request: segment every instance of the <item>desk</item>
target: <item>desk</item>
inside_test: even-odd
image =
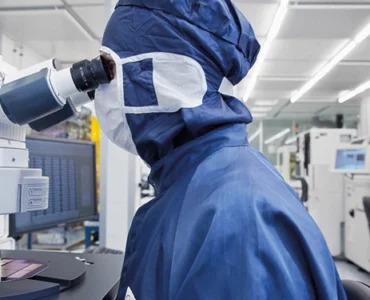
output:
[[[55,282],[59,282],[70,276],[75,276],[75,286],[68,288],[62,293],[56,293],[52,289],[49,294],[35,299],[44,300],[80,300],[84,299],[95,300],[109,300],[115,298],[118,290],[122,264],[123,262],[123,256],[119,255],[100,254],[79,254],[51,252],[33,251],[2,251],[2,258],[21,258],[38,261],[42,263],[49,264],[49,268],[39,274],[39,278],[53,276],[49,274],[57,274],[58,278]],[[22,286],[22,282],[0,283],[0,289],[3,294],[12,290],[22,289],[23,291],[27,289],[34,289],[38,282],[42,286],[51,285],[50,280],[39,279],[35,280],[28,280]],[[83,259],[94,264],[86,265],[75,258]],[[77,279],[77,274],[82,271],[84,275],[81,279]],[[77,268],[72,272],[70,266],[76,264]],[[31,283],[29,287],[27,283]]]

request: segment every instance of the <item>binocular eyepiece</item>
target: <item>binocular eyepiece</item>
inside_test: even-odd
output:
[[[96,90],[100,84],[107,84],[112,81],[114,76],[114,72],[112,68],[112,65],[101,56],[100,56],[90,61],[84,60],[79,62],[72,65],[71,69],[71,73],[72,79],[75,85],[79,92],[83,92],[87,93]]]

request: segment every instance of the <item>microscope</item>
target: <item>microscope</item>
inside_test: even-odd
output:
[[[7,69],[0,70],[0,209],[0,247],[7,244],[9,248],[14,241],[8,239],[8,214],[13,214],[33,211],[44,210],[48,209],[49,179],[42,175],[42,169],[29,169],[29,154],[25,144],[28,126],[35,131],[42,131],[76,115],[79,107],[94,100],[95,91],[100,84],[105,84],[111,81],[113,74],[103,57],[100,56],[90,61],[84,60],[74,64],[68,68],[62,69],[57,59],[52,59],[23,70],[11,72]],[[5,75],[3,71],[8,71]]]
[[[14,72],[5,76],[0,84],[0,186],[1,193],[0,200],[0,214],[11,214],[39,210],[44,210],[48,208],[48,178],[42,176],[41,169],[28,169],[28,152],[25,146],[25,142],[27,126],[36,131],[42,131],[76,115],[80,106],[94,100],[95,91],[100,84],[107,84],[112,80],[113,74],[103,57],[100,56],[90,61],[84,60],[74,64],[69,68],[62,69],[56,59],[52,59],[18,72]]]
[[[42,175],[41,169],[29,169],[29,154],[25,142],[28,127],[36,131],[43,131],[77,114],[79,107],[94,100],[96,89],[102,84],[109,84],[115,75],[111,64],[100,56],[92,60],[84,60],[74,64],[70,67],[63,69],[55,58],[23,70],[0,74],[0,232],[0,248],[3,241],[8,241],[7,215],[48,209],[49,196],[49,179]],[[92,294],[101,299],[114,299],[117,292],[123,256],[101,257],[99,255],[15,250],[3,250],[0,254],[0,299],[50,299],[89,299]],[[10,70],[2,69],[0,63],[0,73]]]

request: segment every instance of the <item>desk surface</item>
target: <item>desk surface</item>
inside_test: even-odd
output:
[[[84,281],[78,285],[61,293],[54,295],[42,298],[42,300],[76,300],[87,299],[91,300],[114,299],[117,292],[123,260],[123,255],[97,254],[85,254],[63,253],[53,252],[31,251],[2,251],[2,257],[13,258],[21,258],[28,259],[50,264],[50,269],[59,270],[62,272],[68,272],[68,266],[62,266],[63,258],[68,259],[77,257],[86,259],[89,262],[94,263],[90,265],[86,265],[86,271]],[[53,266],[51,262],[55,262]]]

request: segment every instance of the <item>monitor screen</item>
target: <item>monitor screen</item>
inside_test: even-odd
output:
[[[366,161],[367,149],[339,149],[336,153],[336,157],[335,168],[341,170],[365,170],[366,166]]]
[[[49,177],[49,206],[47,210],[12,215],[10,219],[10,227],[11,235],[15,236],[23,233],[45,229],[68,223],[75,223],[93,218],[97,215],[95,143],[81,142],[65,140],[51,140],[30,138],[26,140],[26,145],[29,151],[29,167],[32,168],[42,169],[43,175]]]

